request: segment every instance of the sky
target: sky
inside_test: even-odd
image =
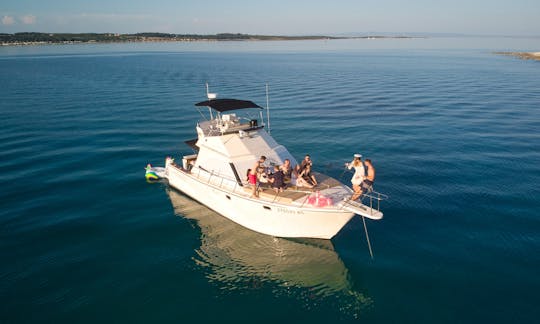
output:
[[[158,32],[184,34],[202,34],[233,33],[275,35],[324,35],[388,33],[395,34],[433,33],[483,35],[540,36],[540,0],[325,0],[273,0],[269,1],[243,0],[144,0],[1,0],[0,5],[0,33],[31,32],[57,33],[62,32],[79,33],[83,32],[112,33]]]

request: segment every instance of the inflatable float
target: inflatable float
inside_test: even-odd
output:
[[[155,181],[166,177],[166,171],[164,167],[153,167],[150,163],[146,165],[145,172],[145,177],[147,181]]]

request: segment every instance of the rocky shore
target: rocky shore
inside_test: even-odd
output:
[[[504,55],[517,57],[521,59],[531,60],[535,60],[540,61],[540,52],[494,52],[494,54]]]

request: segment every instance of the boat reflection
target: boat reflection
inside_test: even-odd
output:
[[[196,221],[201,230],[201,246],[196,251],[197,255],[194,259],[198,265],[209,268],[207,277],[211,281],[216,281],[226,289],[236,290],[244,288],[256,288],[268,285],[273,286],[278,290],[284,287],[288,289],[297,288],[304,291],[308,291],[309,295],[322,298],[330,296],[340,295],[353,296],[356,303],[364,307],[372,304],[372,300],[353,290],[349,278],[348,270],[338,256],[330,240],[308,239],[288,239],[278,238],[258,233],[247,229],[235,223],[200,204],[179,192],[169,189],[168,193],[176,214]]]

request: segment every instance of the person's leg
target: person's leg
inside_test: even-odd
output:
[[[360,197],[362,193],[361,188],[359,185],[355,184],[353,186],[354,193],[351,198],[351,200],[355,200],[359,198]]]
[[[250,174],[250,183],[252,187],[252,197],[258,197],[257,184],[257,182],[255,176]]]
[[[362,196],[363,195],[368,191],[371,186],[368,182],[367,184],[367,180],[364,180],[359,187],[359,193],[358,197]]]

